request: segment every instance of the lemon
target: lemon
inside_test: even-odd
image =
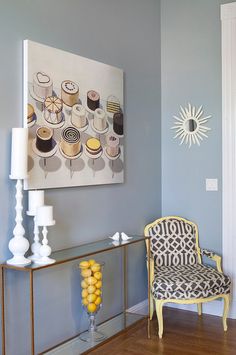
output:
[[[82,269],[81,273],[82,277],[86,278],[90,276],[91,276],[92,273],[90,269]]]
[[[88,286],[87,290],[89,294],[95,293],[96,291],[96,287],[92,285]]]
[[[87,278],[87,283],[90,285],[95,285],[97,283],[97,279],[95,277],[91,276]]]
[[[93,265],[97,262],[93,259],[90,259],[88,262],[91,267]]]
[[[88,261],[81,261],[79,265],[79,268],[84,269],[88,268],[90,265]]]
[[[97,307],[95,304],[96,303],[90,303],[87,305],[87,309],[89,313],[94,313],[96,311]]]
[[[86,298],[88,296],[88,292],[87,289],[83,289],[81,293],[82,297],[82,298]]]
[[[98,290],[99,289],[102,287],[102,282],[100,280],[96,282],[95,286]]]
[[[91,268],[91,269],[94,273],[100,271],[101,268],[99,263],[96,263],[92,265]]]
[[[96,304],[94,305],[98,305],[97,306],[101,304],[102,300],[102,298],[101,297],[97,297],[97,298],[94,303]]]
[[[100,272],[96,272],[95,271],[94,276],[97,280],[101,280],[102,278],[102,273]]]
[[[87,297],[88,302],[91,303],[95,302],[97,298],[98,297],[94,294],[89,294]]]
[[[81,281],[81,286],[84,290],[85,289],[88,287],[87,281],[86,283],[85,279]]]
[[[98,296],[100,296],[102,293],[100,289],[96,289],[96,291],[94,293]]]
[[[89,304],[88,300],[85,298],[82,299],[82,304],[86,306]]]

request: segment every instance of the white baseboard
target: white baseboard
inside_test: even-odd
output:
[[[223,312],[223,304],[222,300],[215,301],[209,302],[203,304],[202,307],[203,313],[211,315],[220,316],[222,316]],[[127,310],[128,312],[146,315],[148,314],[148,301],[147,299],[133,306]],[[187,305],[181,304],[169,303],[165,305],[167,307],[185,310],[190,311],[197,312],[197,305]],[[229,314],[229,318],[236,319],[236,310],[235,303],[231,304],[231,308]]]
[[[128,309],[127,308],[127,312],[139,314],[146,315],[148,314],[148,301],[146,298],[145,300],[133,306]]]
[[[202,313],[205,314],[213,315],[218,316],[222,316],[223,310],[223,305],[222,301],[218,300],[220,301],[214,301],[202,304]],[[195,304],[191,305],[185,304],[180,304],[170,303],[166,305],[167,307],[185,310],[195,312],[197,312],[197,305]]]

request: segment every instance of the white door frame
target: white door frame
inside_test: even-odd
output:
[[[230,311],[230,317],[236,318],[236,257],[236,2],[233,3],[221,5],[222,42],[222,204],[223,211],[222,220],[223,250],[223,265],[225,273],[231,276],[234,290],[232,300]]]

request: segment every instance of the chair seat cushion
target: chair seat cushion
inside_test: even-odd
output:
[[[203,298],[229,293],[230,291],[230,286],[231,282],[229,277],[219,272],[214,268],[200,264],[196,264],[194,265],[162,266],[155,268],[154,279],[152,289],[153,296],[157,299],[180,299]]]

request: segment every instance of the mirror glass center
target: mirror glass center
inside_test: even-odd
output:
[[[186,120],[185,124],[185,128],[187,132],[194,132],[196,130],[197,126],[196,120],[195,120],[191,118],[187,120]]]

